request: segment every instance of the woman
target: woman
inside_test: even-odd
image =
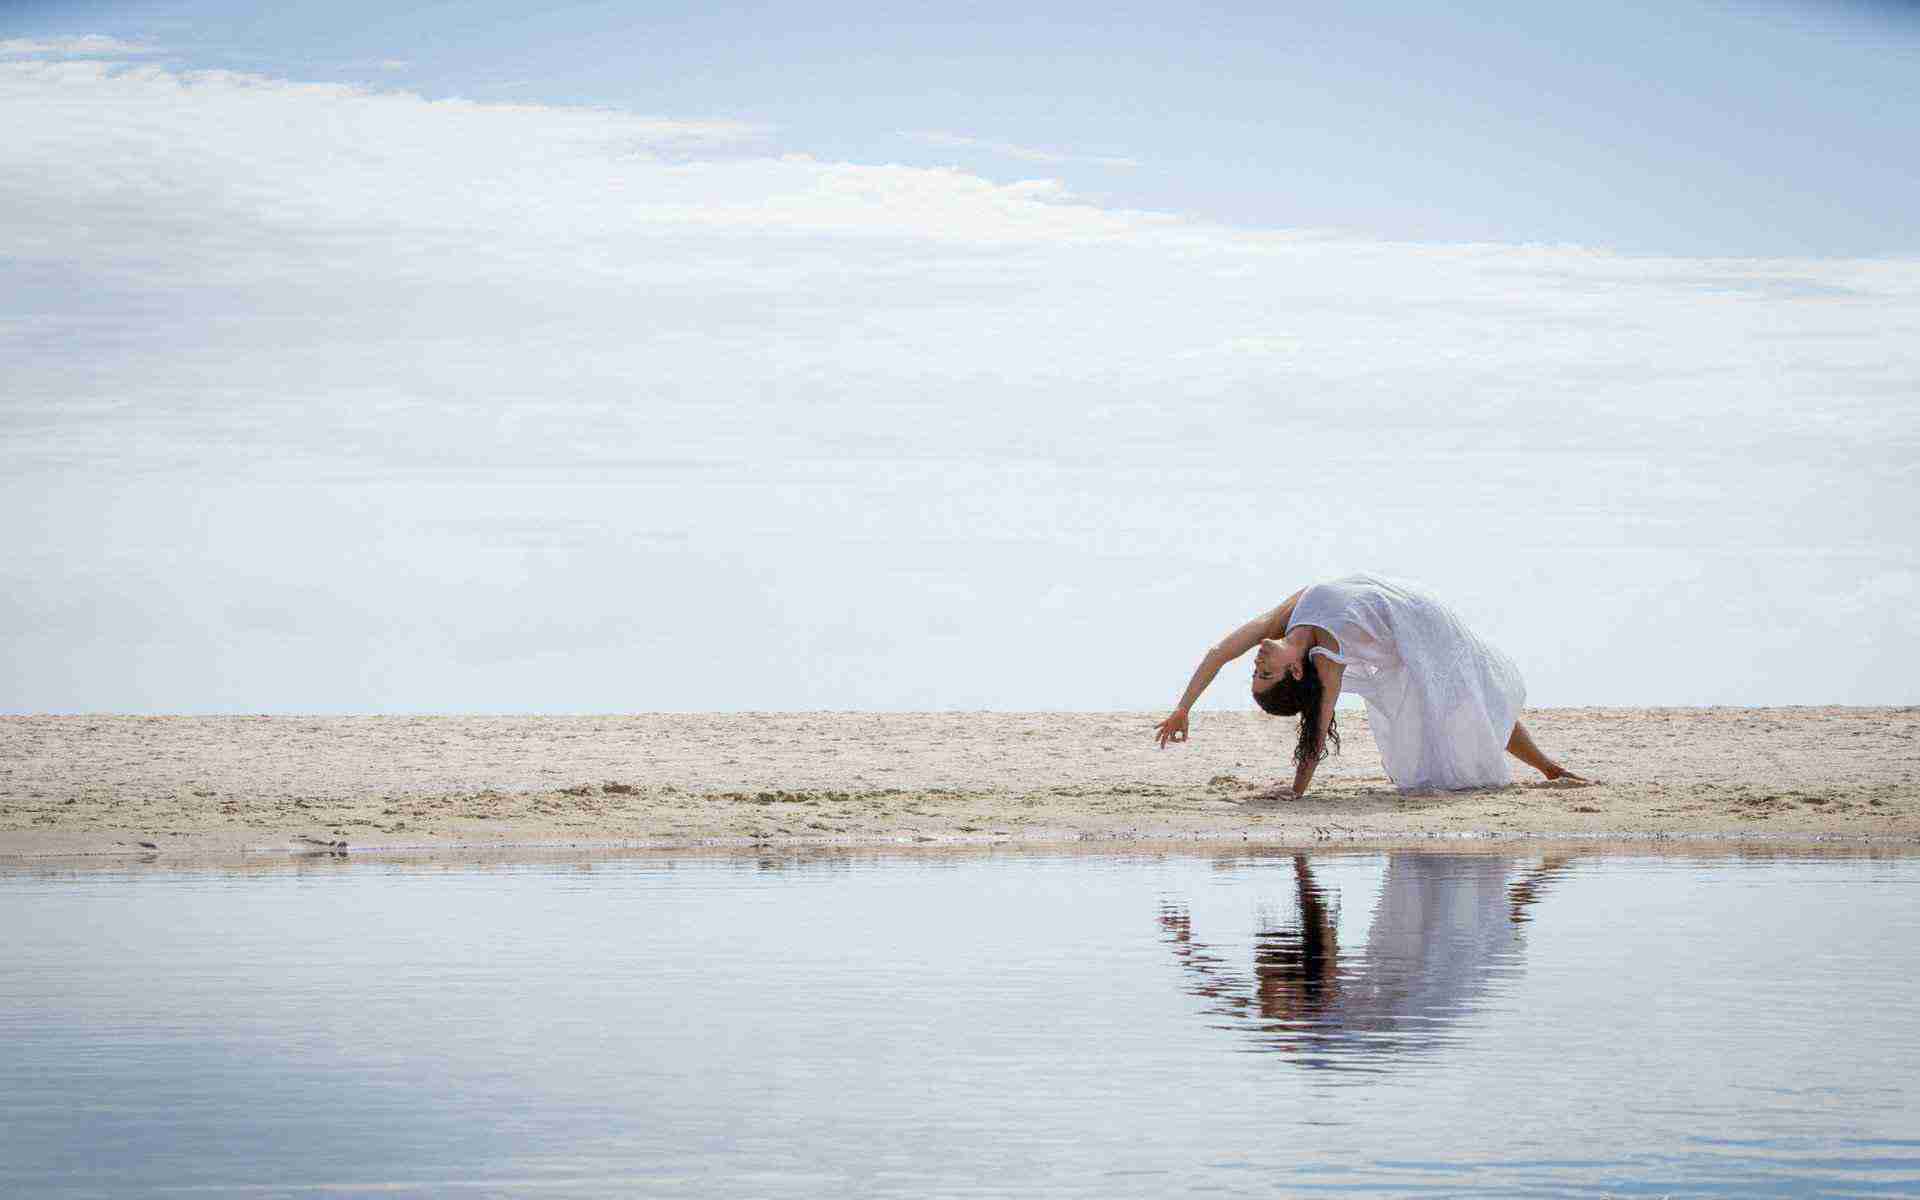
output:
[[[1155,730],[1159,746],[1187,740],[1189,712],[1221,667],[1258,645],[1252,684],[1254,700],[1270,714],[1300,717],[1293,788],[1275,791],[1294,797],[1305,795],[1319,761],[1340,748],[1334,705],[1344,687],[1366,700],[1369,724],[1390,779],[1403,791],[1500,787],[1510,782],[1505,754],[1511,754],[1556,781],[1586,782],[1543,754],[1519,720],[1525,687],[1512,660],[1474,635],[1450,608],[1418,588],[1369,574],[1356,574],[1301,589],[1274,610],[1233,631],[1206,654],[1175,711]]]

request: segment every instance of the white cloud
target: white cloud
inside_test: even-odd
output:
[[[1221,225],[1079,202],[1054,180],[1002,185],[962,171],[818,161],[745,122],[460,101],[238,74],[36,59],[0,63],[0,500],[11,561],[0,583],[5,708],[321,708],[1100,707],[1160,703],[1186,677],[1188,652],[1313,574],[1360,565],[1422,576],[1460,602],[1523,663],[1540,702],[1874,700],[1903,694],[1920,654],[1911,625],[1871,646],[1775,599],[1788,593],[1843,595],[1916,571],[1911,471],[1920,451],[1920,266],[1910,260],[1678,260],[1560,246],[1412,245]],[[1741,628],[1821,655],[1757,654]],[[489,530],[565,529],[565,538],[488,536]],[[1845,667],[1871,652],[1883,675]]]
[[[386,72],[397,72],[405,70],[414,65],[413,60],[395,57],[378,58],[347,61],[338,64],[341,70],[357,71],[374,70]]]
[[[1030,162],[1046,164],[1064,164],[1079,163],[1120,168],[1139,168],[1142,164],[1138,160],[1127,157],[1070,153],[938,131],[903,131],[902,136],[930,145],[951,148],[983,151]]]
[[[73,37],[53,39],[16,39],[0,40],[0,57],[41,56],[74,57],[123,57],[159,54],[162,48],[101,35],[83,35]]]

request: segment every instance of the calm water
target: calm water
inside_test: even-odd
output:
[[[1571,857],[1502,853],[648,857],[453,866],[317,858],[248,870],[0,873],[0,1194],[402,1192],[808,1196],[1291,1194],[1920,1195],[1920,857]]]

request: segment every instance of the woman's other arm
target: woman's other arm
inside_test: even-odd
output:
[[[1312,661],[1323,687],[1323,698],[1318,710],[1315,734],[1315,745],[1317,753],[1324,754],[1326,746],[1328,729],[1333,720],[1335,705],[1340,693],[1345,667],[1324,656],[1314,656]],[[1297,767],[1293,790],[1295,797],[1305,796],[1314,774],[1319,760],[1315,759]]]

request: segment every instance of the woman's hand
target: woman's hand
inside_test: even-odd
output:
[[[1159,724],[1155,734],[1159,747],[1164,748],[1169,742],[1182,743],[1188,741],[1188,711],[1183,708],[1176,710]]]

